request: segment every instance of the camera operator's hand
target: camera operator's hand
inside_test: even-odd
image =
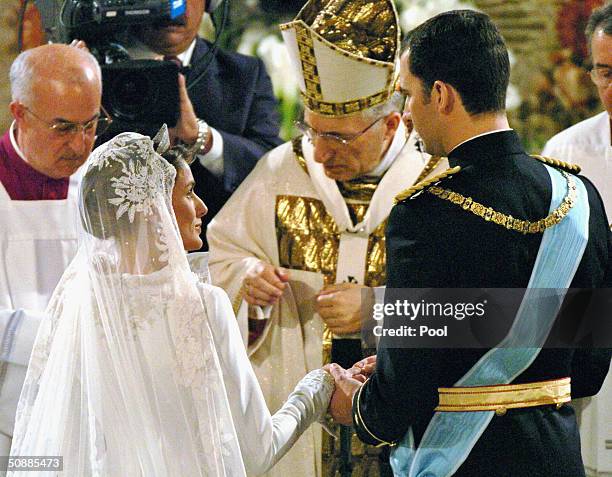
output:
[[[86,44],[83,40],[73,39],[69,46],[75,47],[79,49],[85,50],[85,51],[89,52],[89,50]]]
[[[198,127],[197,118],[192,104],[187,93],[186,82],[184,75],[179,74],[179,90],[180,112],[178,122],[174,128],[169,128],[170,139],[173,145],[179,140],[189,145],[193,145],[196,141],[198,136]]]

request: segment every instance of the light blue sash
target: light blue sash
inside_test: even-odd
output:
[[[580,178],[574,177],[577,189],[575,205],[560,223],[545,230],[527,289],[511,329],[499,346],[489,350],[454,386],[480,386],[510,383],[535,361],[549,333],[583,255],[588,239],[589,206],[586,189]],[[412,429],[408,431],[398,446],[393,449],[390,462],[396,477],[445,477],[453,475],[465,460],[493,417],[494,411],[473,412],[435,412],[428,426],[419,447],[415,450]],[[551,212],[559,205],[567,191],[566,180],[557,170],[546,166],[552,181]]]

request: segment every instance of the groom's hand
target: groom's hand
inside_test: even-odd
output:
[[[243,281],[243,293],[244,298],[250,305],[265,306],[275,304],[282,295],[289,277],[288,273],[285,269],[271,265],[262,261],[258,261],[248,272]]]
[[[330,403],[329,411],[335,422],[341,424],[349,426],[352,425],[352,401],[354,395],[363,384],[354,378],[352,372],[344,369],[340,366],[336,364],[330,364],[323,367],[334,377],[335,383],[335,390]]]
[[[364,358],[356,363],[348,370],[353,376],[353,378],[363,383],[375,372],[376,368],[376,355],[375,355]]]

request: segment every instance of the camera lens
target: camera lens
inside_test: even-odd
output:
[[[111,133],[116,134],[123,131],[133,131],[147,134],[154,133],[165,123],[170,127],[175,127],[179,116],[178,75],[179,69],[177,65],[168,61],[146,60],[131,60],[102,65],[103,96],[102,101],[105,108],[112,116],[114,120]]]
[[[151,105],[156,103],[156,92],[157,88],[154,88],[150,80],[144,72],[136,71],[127,71],[116,76],[110,89],[109,94],[111,113],[118,118],[128,120],[135,120],[140,117],[150,109]]]

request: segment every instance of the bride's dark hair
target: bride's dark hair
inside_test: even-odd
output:
[[[181,168],[187,168],[193,163],[195,159],[195,155],[190,151],[190,148],[182,144],[178,144],[160,155],[167,161],[176,169],[177,173],[179,172]]]
[[[89,168],[83,177],[81,186],[82,202],[86,215],[81,210],[81,219],[85,231],[97,238],[102,239],[108,239],[115,235],[111,231],[116,230],[116,225],[111,225],[117,221],[115,214],[110,212],[113,210],[108,206],[108,201],[115,196],[110,183],[111,178],[120,176],[122,172],[122,167],[120,163],[116,162],[112,162],[102,168]],[[128,220],[124,214],[123,220]]]

